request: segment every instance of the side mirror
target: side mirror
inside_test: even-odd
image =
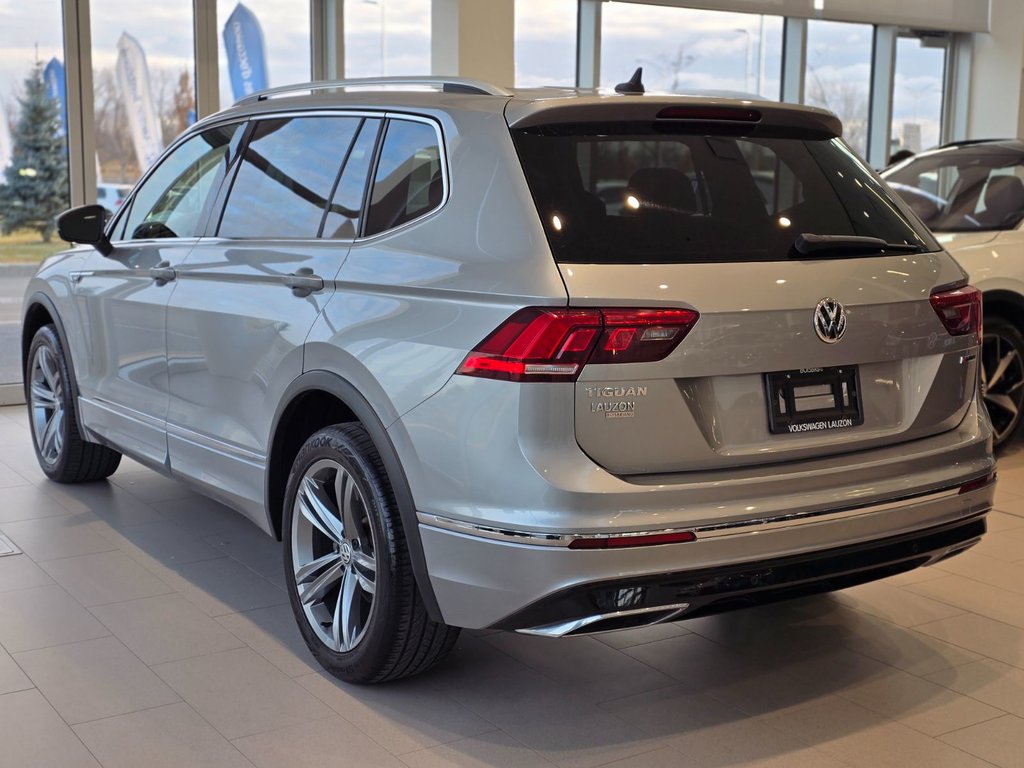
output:
[[[98,205],[86,205],[71,209],[60,215],[57,221],[57,229],[59,235],[64,241],[92,245],[103,255],[108,257],[113,250],[113,246],[103,230],[108,216],[105,207]]]

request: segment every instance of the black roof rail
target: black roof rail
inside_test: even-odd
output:
[[[426,76],[408,76],[406,77],[378,77],[320,81],[293,84],[271,88],[248,95],[237,101],[238,105],[249,104],[288,94],[324,90],[366,89],[411,86],[434,87],[446,93],[458,93],[500,96],[513,96],[512,92],[508,90],[484,81],[466,78]]]

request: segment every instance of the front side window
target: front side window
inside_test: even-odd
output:
[[[142,184],[132,199],[130,211],[114,226],[114,239],[190,238],[199,237],[210,205],[223,180],[231,158],[231,146],[241,130],[239,123],[209,129],[188,139],[171,152]]]
[[[246,148],[224,209],[218,233],[220,237],[249,239],[316,238],[346,155],[361,122],[360,118],[339,116],[315,116],[267,119],[258,121]]]
[[[1024,218],[1024,153],[994,147],[956,149],[918,158],[887,173],[886,180],[933,231],[946,232],[1014,229]]]
[[[405,120],[390,120],[387,125],[374,180],[370,205],[364,234],[368,236],[394,228],[426,214],[441,205],[444,187],[440,150],[436,129],[430,124]]]

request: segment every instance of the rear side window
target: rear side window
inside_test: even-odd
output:
[[[1024,154],[982,146],[959,148],[920,157],[887,173],[886,179],[896,192],[905,199],[915,212],[933,231],[944,232],[1015,229],[1024,218]]]
[[[231,148],[241,130],[240,124],[231,124],[210,129],[188,139],[176,147],[142,183],[133,197],[129,211],[114,225],[112,239],[191,238],[200,236],[214,194],[219,190],[231,158]]]
[[[357,136],[350,149],[341,175],[325,218],[322,236],[326,238],[353,239],[357,236],[361,213],[369,172],[380,127],[381,119],[368,118],[363,120]]]
[[[792,256],[794,240],[801,234],[869,236],[917,246],[924,250],[938,250],[933,238],[914,221],[909,211],[840,140],[656,131],[645,125],[590,126],[582,125],[544,127],[512,132],[516,147],[555,258],[568,263],[725,262],[782,260]]]
[[[344,159],[361,123],[359,118],[336,116],[261,119],[256,124],[245,150],[222,215],[218,235],[227,238],[317,238],[328,202],[331,198]]]
[[[441,205],[444,185],[437,130],[429,123],[393,119],[388,121],[374,179],[364,234],[368,236],[394,228],[422,216]]]

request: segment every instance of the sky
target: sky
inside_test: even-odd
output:
[[[755,91],[777,99],[781,64],[782,19],[755,15],[611,2],[603,6],[602,45],[602,85],[611,86],[626,79],[642,64],[648,88],[708,89]],[[430,73],[430,0],[346,0],[346,71],[349,77]],[[112,67],[116,59],[116,40],[125,30],[137,38],[145,49],[150,70],[193,70],[191,1],[180,0],[146,3],[135,0],[91,0],[94,67]],[[516,77],[519,85],[570,85],[575,77],[576,0],[516,0]],[[14,96],[37,53],[42,62],[61,55],[60,0],[0,0],[0,105],[12,110]],[[871,26],[811,21],[808,38],[808,62],[816,78],[826,86],[847,83],[834,108],[857,106],[856,91],[866,92],[870,72]],[[310,79],[309,44],[309,4],[303,0],[245,0],[263,26],[271,86]],[[937,141],[942,77],[942,53],[900,40],[893,114],[898,129],[903,122],[920,122],[924,147]],[[233,102],[222,52],[220,87],[222,107]],[[217,0],[218,23],[222,26],[238,0]],[[866,117],[861,110],[839,115],[853,124]]]

